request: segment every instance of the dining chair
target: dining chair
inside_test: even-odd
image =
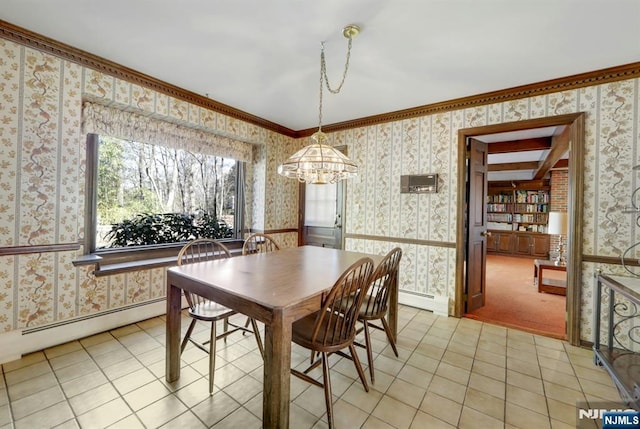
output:
[[[229,321],[229,317],[237,313],[235,311],[192,292],[183,291],[189,307],[188,314],[192,319],[182,342],[180,353],[184,351],[189,341],[198,348],[209,354],[209,394],[213,393],[215,366],[216,340],[224,338],[237,331],[254,333],[261,354],[263,354],[263,348],[261,339],[259,335],[256,322],[251,319],[253,331]],[[177,258],[177,264],[180,265],[217,259],[230,258],[231,254],[225,245],[215,239],[196,239],[186,244],[180,251]],[[190,337],[198,320],[211,323],[210,339],[202,343]],[[216,333],[216,323],[223,320],[224,328],[221,334]],[[208,342],[210,348],[205,348]]]
[[[309,367],[303,371],[292,369],[292,374],[310,383],[324,388],[328,424],[330,428],[334,427],[332,401],[332,396],[328,358],[329,354],[340,352],[347,347],[366,392],[369,391],[363,370],[354,346],[358,313],[370,281],[370,277],[373,271],[373,262],[371,258],[366,257],[357,261],[346,270],[323,298],[320,310],[293,323],[292,330],[292,342],[319,354],[319,358]],[[309,376],[308,372],[322,364],[322,383]]]
[[[363,300],[358,316],[358,320],[364,325],[356,331],[359,333],[364,331],[365,340],[370,376],[372,385],[375,381],[372,348],[369,327],[384,331],[396,357],[399,356],[393,335],[386,319],[386,315],[388,308],[390,290],[396,281],[399,265],[402,255],[402,248],[396,247],[387,253],[383,259],[378,265],[371,278],[367,293]],[[382,326],[370,323],[377,320],[381,321]],[[357,346],[363,346],[356,342]]]
[[[280,250],[280,248],[276,241],[269,235],[261,233],[253,233],[246,238],[242,250],[242,254],[245,255],[260,253],[266,253]],[[244,326],[247,328],[251,322],[251,318],[247,318]]]
[[[247,237],[244,243],[242,250],[243,255],[258,253],[265,253],[280,250],[280,248],[276,241],[269,235],[261,233],[253,233]]]

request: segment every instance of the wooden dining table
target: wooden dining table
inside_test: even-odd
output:
[[[382,256],[311,246],[302,246],[278,251],[196,263],[169,268],[167,274],[166,363],[166,381],[175,382],[180,376],[181,290],[187,290],[219,303],[264,323],[265,327],[264,350],[263,428],[289,428],[291,346],[292,328],[293,322],[320,309],[323,294],[331,288],[345,270],[362,257],[371,257],[376,265],[382,260]],[[397,336],[397,323],[398,293],[396,285],[390,292],[389,322],[393,335]]]

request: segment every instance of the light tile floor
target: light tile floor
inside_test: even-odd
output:
[[[400,310],[398,347],[401,357],[395,357],[382,332],[373,332],[376,379],[369,393],[365,393],[351,361],[331,355],[335,418],[337,428],[490,428],[576,428],[576,401],[620,400],[618,394],[606,371],[593,365],[592,351],[571,346],[565,342],[467,319],[438,317],[429,312],[403,306]],[[181,380],[171,385],[165,382],[165,329],[163,316],[34,353],[2,366],[0,385],[0,429],[17,428],[236,428],[261,428],[262,398],[262,362],[253,337],[234,334],[218,345],[214,395],[208,396],[208,356],[191,345],[182,354]],[[322,390],[292,376],[290,428],[327,428]],[[308,351],[293,346],[292,363],[301,368],[308,362]],[[208,337],[208,326],[202,323],[197,334],[203,338]],[[361,360],[366,365],[366,355],[362,349]]]

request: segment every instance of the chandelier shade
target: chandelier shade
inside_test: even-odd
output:
[[[358,26],[352,24],[343,29],[343,36],[348,39],[347,56],[341,82],[335,90],[330,87],[326,74],[326,65],[324,51],[324,44],[322,44],[320,66],[320,82],[318,120],[318,131],[311,136],[315,143],[305,147],[292,155],[278,167],[278,174],[310,184],[324,184],[333,183],[356,176],[359,167],[344,154],[335,148],[325,144],[327,137],[322,131],[323,88],[325,84],[332,94],[338,94],[344,83],[348,69],[352,41],[353,37],[357,36],[360,30]]]
[[[357,165],[341,152],[335,148],[323,143],[326,139],[326,135],[321,132],[316,132],[312,137],[316,142],[303,148],[292,155],[282,164],[278,168],[278,173],[286,177],[298,179],[300,182],[304,182],[310,184],[320,184],[335,183],[341,180],[353,177],[357,175],[358,169]]]

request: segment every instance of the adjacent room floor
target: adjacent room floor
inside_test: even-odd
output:
[[[565,316],[566,296],[538,291],[537,285],[534,280],[534,260],[529,258],[522,258],[494,255],[487,255],[486,274],[486,287],[485,306],[471,312],[466,316],[482,321],[523,330],[537,334],[562,339],[566,338]],[[562,272],[544,270],[544,277],[566,278],[566,274]]]
[[[334,355],[331,373],[337,428],[571,428],[576,428],[576,404],[585,401],[595,404],[604,400],[618,400],[618,394],[606,372],[593,364],[592,351],[571,346],[563,341],[464,318],[438,317],[429,312],[401,306],[399,322],[399,359],[394,356],[382,333],[374,332],[376,383],[366,394],[351,362]],[[261,428],[262,362],[253,337],[234,334],[219,344],[214,395],[208,396],[208,355],[191,346],[186,349],[182,361],[182,375],[179,382],[170,385],[165,382],[165,319],[159,317],[28,355],[3,366],[0,381],[0,428],[173,428]],[[291,377],[291,428],[327,428],[322,389]],[[309,352],[293,347],[293,365],[306,365]],[[201,325],[199,335],[208,336],[208,326]],[[360,359],[367,364],[363,352]]]

